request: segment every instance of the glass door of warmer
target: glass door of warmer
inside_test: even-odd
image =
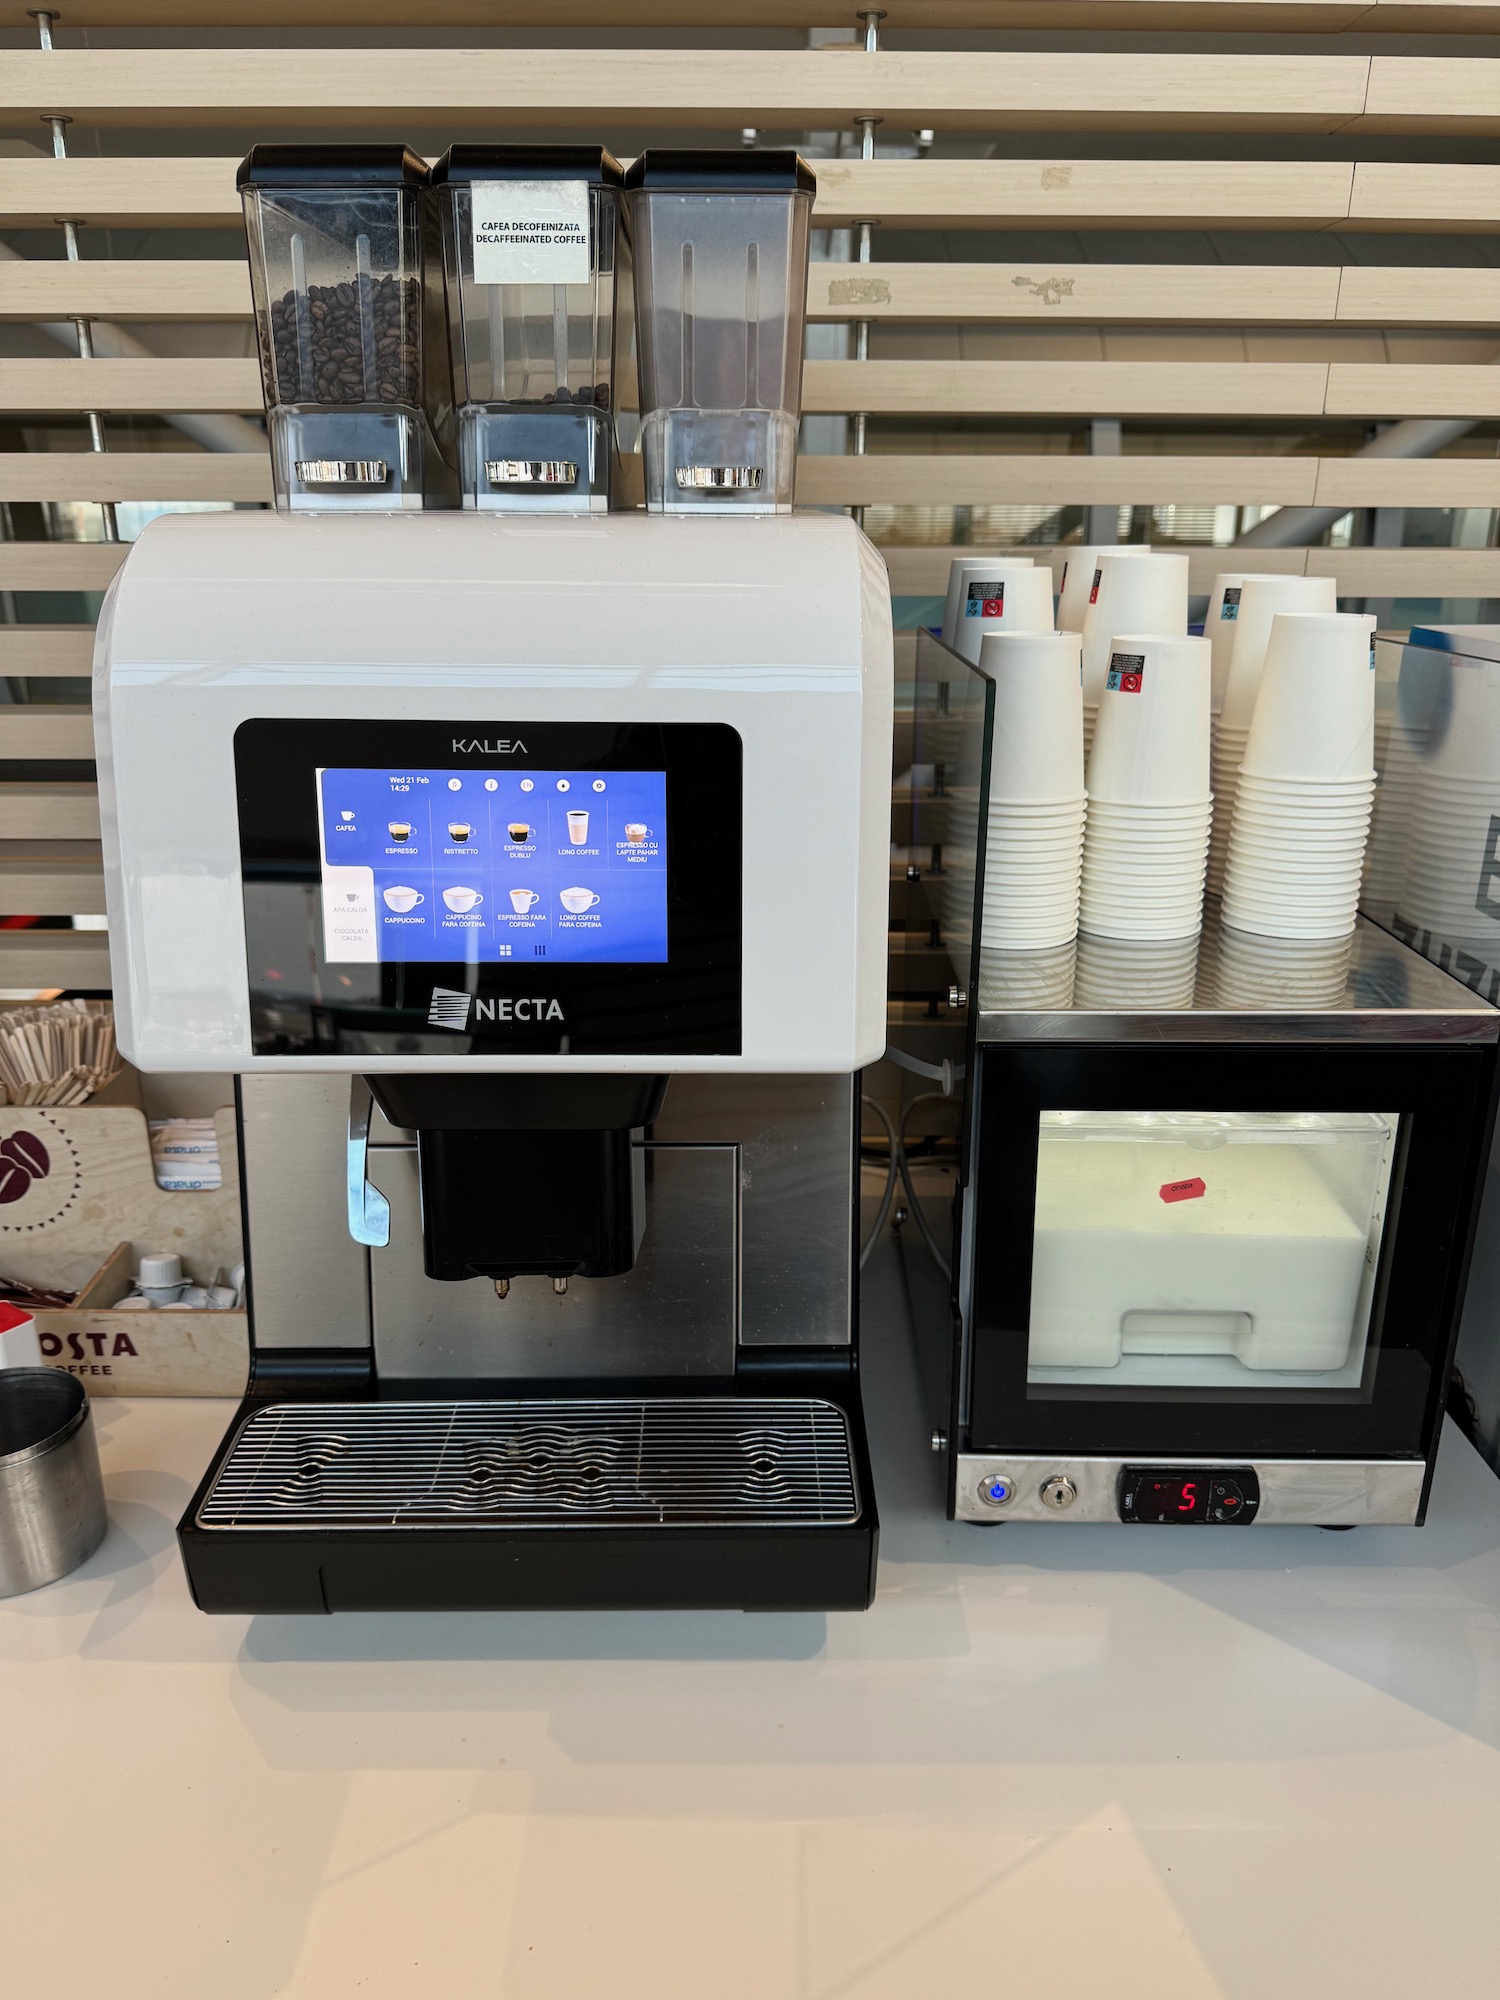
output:
[[[1260,1388],[1347,1389],[1362,1386],[1369,1359],[1372,1309],[1400,1122],[1399,1112],[1041,1111],[1038,1122],[1036,1195],[1027,1367],[1027,1384],[1254,1393]]]
[[[965,1411],[971,1448],[1203,1454],[1395,1453],[1419,1451],[1429,1408],[1442,1393],[1489,1084],[1489,1058],[1477,1049],[990,1047],[981,1050],[979,1119],[968,1184]]]

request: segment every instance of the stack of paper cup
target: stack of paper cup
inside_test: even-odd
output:
[[[1237,930],[1275,937],[1330,939],[1345,937],[1354,927],[1375,779],[1373,767],[1374,675],[1371,666],[1372,617],[1332,612],[1275,614],[1238,786],[1225,878],[1223,920]]]
[[[1016,554],[992,552],[987,555],[954,558],[950,565],[941,637],[946,645],[957,648],[959,627],[968,619],[968,582],[971,576],[978,582],[992,581],[1017,572],[1034,570],[1036,566],[1033,557]],[[983,601],[976,597],[976,605]],[[976,610],[975,617],[982,615]]]
[[[953,646],[967,661],[978,663],[982,646],[988,638],[1009,633],[1051,633],[1053,629],[1053,601],[1050,569],[1033,566],[1006,571],[969,571],[965,578],[965,591]]]
[[[1069,546],[1058,552],[1065,557],[1058,594],[1057,629],[1082,632],[1093,592],[1099,558],[1104,555],[1139,556],[1153,553],[1150,544],[1110,544],[1101,545]]]
[[[1253,935],[1222,925],[1219,930],[1212,994],[1213,1005],[1232,1011],[1253,1010],[1339,1009],[1351,1005],[1348,981],[1353,945],[1352,935],[1337,939],[1291,939]]]
[[[979,664],[995,681],[981,939],[984,949],[1037,950],[1069,944],[1077,931],[1080,869],[1086,811],[1081,732],[1080,637],[1074,633],[995,634],[984,641]]]
[[[1209,786],[1210,647],[1207,639],[1171,634],[1120,635],[1114,641],[1100,703],[1098,726],[1087,767],[1088,814],[1081,893],[1080,927],[1092,936],[1146,940],[1193,937],[1201,927],[1204,874],[1212,808]]]
[[[1337,604],[1334,579],[1267,575],[1246,577],[1242,583],[1226,675],[1222,708],[1213,725],[1212,787],[1216,803],[1215,824],[1209,857],[1208,886],[1211,895],[1222,893],[1237,782],[1257,698],[1273,619],[1280,612],[1334,612]]]
[[[1073,1004],[1076,954],[1073,943],[1045,950],[1024,952],[1003,950],[986,951],[981,954],[979,976],[979,1005],[981,1013],[1051,1011],[1067,1010]]]
[[[1442,940],[1462,945],[1489,964],[1500,962],[1500,734],[1500,664],[1454,655],[1438,655],[1445,669],[1430,716],[1428,753],[1418,771],[1399,906],[1402,918]]]
[[[1073,1005],[1078,1010],[1117,1013],[1148,1012],[1189,1008],[1194,1002],[1199,937],[1155,941],[1096,937],[1080,932],[1077,948],[1077,968]]]
[[[1185,555],[1126,555],[1110,551],[1099,556],[1083,630],[1083,688],[1085,749],[1090,746],[1111,651],[1120,633],[1186,635],[1187,625],[1189,558]]]

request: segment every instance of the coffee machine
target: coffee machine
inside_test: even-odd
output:
[[[864,1607],[872,1592],[877,1526],[859,1396],[856,1325],[858,1074],[883,1048],[892,645],[884,564],[847,519],[778,511],[777,467],[690,465],[667,512],[598,512],[605,453],[562,421],[524,465],[592,464],[576,514],[511,506],[501,409],[476,413],[485,500],[456,511],[185,516],[153,522],[123,565],[101,621],[95,691],[116,1005],[122,1044],[141,1068],[237,1073],[253,1344],[251,1388],[179,1527],[194,1598],[208,1612],[586,1606]],[[806,172],[790,156],[760,155],[741,170],[740,203],[805,246]],[[781,292],[738,286],[756,340],[800,357],[805,250]],[[694,187],[670,158],[662,171],[675,221],[711,272],[719,186]],[[649,155],[626,197],[640,227],[658,192]],[[599,215],[598,180],[577,204],[545,188],[548,210]],[[794,423],[800,370],[789,362],[777,381]],[[558,351],[569,343],[567,284],[557,282]],[[713,345],[725,334],[705,316],[679,336]],[[598,354],[598,290],[585,285],[587,334]]]

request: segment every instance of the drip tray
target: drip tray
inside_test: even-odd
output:
[[[770,1522],[785,1528],[852,1524],[859,1516],[858,1486],[847,1417],[833,1403],[814,1399],[639,1399],[275,1405],[254,1412],[239,1431],[195,1517],[203,1529],[527,1526],[555,1528],[610,1523],[698,1528]]]
[[[834,1399],[815,1396],[674,1396],[289,1402],[245,1406],[178,1529],[185,1565],[200,1609],[228,1613],[565,1608],[860,1609],[873,1593],[877,1533],[859,1406],[847,1385]]]

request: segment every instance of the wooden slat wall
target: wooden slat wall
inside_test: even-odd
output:
[[[0,132],[39,150],[0,158],[0,228],[53,231],[57,218],[149,233],[150,257],[57,259],[0,260],[0,323],[117,322],[161,353],[75,360],[37,346],[0,356],[0,420],[37,438],[59,424],[52,449],[0,449],[0,502],[266,502],[270,481],[264,451],[206,452],[167,432],[100,456],[71,449],[83,411],[116,417],[258,413],[246,273],[239,258],[173,256],[170,231],[239,228],[234,174],[243,133],[314,129],[407,132],[684,130],[731,145],[744,125],[827,132],[878,115],[883,140],[933,127],[942,157],[819,161],[815,225],[912,231],[1213,232],[1215,261],[1090,260],[817,263],[809,281],[810,319],[875,325],[875,359],[808,363],[806,409],[904,420],[870,457],[805,457],[798,492],[807,504],[896,508],[1220,505],[1500,509],[1500,457],[1475,438],[1456,455],[1414,462],[1349,457],[1368,425],[1411,417],[1500,418],[1500,256],[1473,261],[1472,237],[1500,233],[1500,171],[1475,143],[1500,130],[1500,0],[889,0],[883,52],[797,46],[831,17],[815,0],[751,0],[735,19],[748,30],[785,29],[786,47],[674,48],[672,33],[702,26],[697,0],[75,0],[49,54],[38,50],[24,0],[0,0],[0,29],[14,32],[0,68]],[[97,793],[76,771],[93,757],[88,704],[66,698],[91,671],[92,627],[23,612],[0,630],[0,675],[35,698],[0,706],[0,761],[23,774],[0,784],[0,914],[89,916],[101,907]],[[1337,575],[1351,596],[1500,596],[1500,552],[1485,548],[1256,551],[1255,567]],[[125,551],[102,543],[0,542],[0,593],[101,592]],[[107,970],[98,932],[0,932],[0,984],[103,984]],[[1300,261],[1260,262],[1254,232],[1436,234],[1453,241],[1432,263],[1346,261],[1332,246]],[[1077,31],[1068,50],[901,47],[903,29]],[[1099,50],[1089,38],[1114,31],[1284,37],[1274,52]],[[368,47],[193,47],[193,35],[234,26],[373,32]],[[893,588],[908,597],[942,589],[948,547],[890,547]],[[422,38],[433,27],[536,28],[534,47],[433,47]],[[542,47],[550,34],[579,27],[655,31],[656,47]],[[1030,132],[1096,136],[1038,142],[1030,158],[967,157],[1001,135]],[[1126,422],[1122,455],[1087,457],[1080,427],[1101,415]],[[163,47],[80,47],[89,30],[160,30]],[[46,158],[39,119],[69,116],[76,158]],[[1193,589],[1206,590],[1224,554],[1193,547]],[[1486,45],[1399,44],[1405,35],[1495,37]],[[1369,157],[1395,135],[1412,157]]]

